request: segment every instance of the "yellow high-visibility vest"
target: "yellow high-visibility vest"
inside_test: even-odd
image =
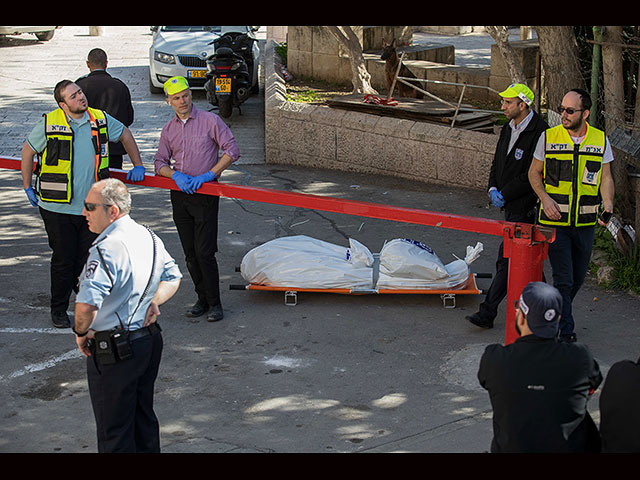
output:
[[[45,149],[41,152],[36,172],[37,176],[36,190],[43,201],[61,203],[70,203],[73,197],[73,163],[74,159],[73,144],[73,132],[62,109],[59,108],[45,115],[45,133],[47,141]],[[95,177],[96,181],[109,177],[109,141],[106,116],[102,110],[90,108],[88,110],[92,139],[95,150]]]
[[[539,210],[538,220],[541,224],[553,226],[589,226],[597,223],[599,205],[601,201],[600,188],[602,173],[602,163],[605,147],[605,133],[587,124],[587,133],[581,144],[574,144],[566,129],[561,125],[545,130],[546,140],[543,180],[545,190],[560,207],[561,219],[556,221],[548,218],[544,213],[542,206]]]

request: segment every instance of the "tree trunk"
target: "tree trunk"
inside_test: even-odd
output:
[[[634,124],[640,124],[640,88],[636,88],[635,95],[634,118]],[[635,56],[634,61],[638,67],[637,78],[640,78],[640,61],[635,60]],[[637,38],[640,30],[637,25],[634,29],[634,38]],[[638,208],[639,215],[640,213],[640,205]],[[634,44],[638,44],[635,41]],[[638,226],[640,229],[640,224]]]
[[[607,133],[611,133],[616,125],[621,125],[625,123],[624,114],[624,85],[622,59],[622,26],[605,26],[603,34],[602,58],[603,78],[604,80],[603,85],[605,120],[604,123]]]
[[[640,124],[640,87],[636,92],[635,104],[634,115],[634,123],[636,124]],[[638,62],[638,71],[637,73],[639,79],[640,77],[640,62]]]
[[[599,98],[600,94],[599,84],[600,85],[602,58],[602,44],[603,26],[593,26],[592,28],[594,39],[594,43],[592,53],[591,86],[590,94],[592,101],[592,107],[589,121],[594,127],[602,129],[601,108],[601,103]]]
[[[509,41],[509,26],[485,26],[485,28],[494,40],[503,59],[512,82],[526,84],[526,77],[520,61]]]
[[[367,71],[363,53],[362,44],[350,26],[327,26],[326,28],[335,36],[348,52],[352,73],[353,93],[366,94],[375,94],[379,93],[371,86],[371,76]]]
[[[554,112],[561,103],[566,92],[574,88],[585,88],[585,82],[581,74],[577,42],[572,26],[536,26],[543,72],[544,95],[549,110]],[[549,122],[551,126],[560,122],[549,115]]]
[[[623,69],[622,60],[622,26],[604,26],[602,53],[604,108],[604,123],[606,132],[609,136],[617,126],[624,127],[625,123],[624,110],[625,106]],[[620,158],[612,163],[612,173],[617,192],[628,192],[627,186],[626,161]]]

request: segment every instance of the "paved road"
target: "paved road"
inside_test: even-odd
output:
[[[183,312],[195,300],[171,216],[167,191],[133,186],[133,218],[154,228],[187,275],[179,292],[162,310],[165,349],[157,386],[156,408],[161,424],[161,443],[166,452],[486,452],[491,438],[491,411],[487,394],[476,383],[477,362],[486,344],[504,340],[504,308],[495,330],[476,330],[463,319],[479,304],[479,296],[458,296],[455,309],[445,309],[439,296],[346,296],[322,294],[299,295],[297,306],[285,306],[283,294],[228,290],[229,285],[243,283],[235,269],[249,249],[283,235],[304,234],[346,247],[352,237],[378,252],[386,239],[412,238],[431,245],[444,262],[465,254],[466,246],[482,241],[486,251],[474,265],[475,272],[492,272],[498,238],[345,215],[222,198],[221,202],[219,256],[226,320],[212,324],[183,317]],[[50,328],[48,310],[48,265],[50,254],[40,217],[27,203],[17,171],[0,171],[0,405],[0,452],[95,452],[95,429],[87,389],[84,360],[78,356],[71,331]],[[161,127],[171,114],[162,97],[149,94],[147,84],[147,51],[151,38],[147,27],[106,27],[103,37],[88,37],[88,27],[64,27],[50,43],[40,43],[25,37],[0,40],[0,154],[17,157],[28,132],[41,114],[54,108],[51,89],[58,80],[83,75],[85,54],[96,45],[108,50],[111,72],[129,83],[137,116],[132,130],[143,152],[143,160],[150,166]],[[227,182],[495,219],[501,215],[487,205],[486,194],[365,175],[263,164],[263,97],[257,96],[230,123],[243,152],[243,159],[222,178]],[[590,345],[605,371],[615,360],[638,357],[638,299],[588,285],[577,295],[578,336]],[[597,395],[589,404],[597,420]],[[207,108],[202,96],[196,104]]]

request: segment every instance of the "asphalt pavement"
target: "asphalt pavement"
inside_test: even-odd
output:
[[[445,263],[465,255],[466,247],[482,241],[485,251],[471,267],[477,273],[493,273],[498,237],[228,198],[220,201],[219,256],[225,320],[215,323],[185,317],[183,312],[196,300],[171,215],[168,191],[133,185],[132,218],[153,228],[178,262],[185,277],[177,295],[161,308],[165,349],[156,388],[156,409],[160,422],[163,453],[282,453],[419,452],[476,453],[488,451],[492,434],[491,411],[488,395],[477,383],[478,362],[486,344],[504,342],[504,303],[493,330],[476,329],[463,318],[476,311],[481,295],[458,295],[455,308],[445,308],[439,295],[339,295],[320,293],[298,294],[296,306],[285,304],[283,292],[260,292],[229,289],[244,282],[236,270],[247,251],[276,237],[304,234],[345,247],[352,237],[376,252],[391,238],[410,238],[430,245]],[[49,249],[40,214],[27,203],[18,171],[0,170],[0,453],[95,453],[95,426],[86,383],[85,361],[78,353],[71,330],[52,328],[49,315]],[[89,49],[99,46],[109,53],[109,72],[130,85],[136,116],[131,128],[149,173],[162,126],[173,113],[162,96],[149,93],[147,75],[151,35],[148,27],[105,27],[102,37],[89,37],[87,26],[58,29],[53,40],[43,43],[27,36],[0,39],[0,156],[19,157],[22,144],[40,115],[56,108],[51,91],[59,79],[74,79],[86,73],[85,58]],[[489,206],[487,194],[378,176],[264,164],[264,97],[258,94],[228,121],[242,151],[242,159],[222,176],[224,182],[500,220],[502,214]],[[616,360],[638,358],[639,297],[600,289],[590,279],[578,294],[574,306],[579,340],[589,345],[605,373]],[[588,405],[597,422],[599,418],[597,392]],[[195,94],[196,106],[209,109],[203,94]],[[478,280],[483,289],[490,280]]]

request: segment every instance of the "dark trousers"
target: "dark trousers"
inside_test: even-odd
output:
[[[51,288],[51,312],[63,312],[67,310],[71,293],[78,286],[78,277],[85,265],[89,249],[97,235],[89,230],[85,218],[80,215],[72,215],[53,212],[40,208],[40,212],[47,233],[49,245],[53,251],[50,264]]]
[[[487,292],[485,298],[479,307],[479,313],[482,319],[488,321],[493,321],[497,315],[498,309],[500,304],[507,295],[508,281],[509,259],[504,257],[504,242],[500,243],[496,263],[496,270],[490,287]],[[535,219],[534,215],[524,215],[505,211],[505,221],[530,224],[534,223]]]
[[[171,190],[171,199],[173,210],[173,219],[176,226],[185,256],[186,264],[193,282],[199,301],[212,305],[220,304],[219,274],[216,256],[217,248],[219,196],[200,194],[187,194],[180,191]]]
[[[553,275],[553,284],[559,291],[563,298],[563,304],[562,315],[560,319],[560,335],[569,335],[574,333],[575,322],[572,313],[572,301],[584,282],[589,267],[595,232],[595,226],[586,227],[557,227],[555,241],[549,245],[548,255]]]
[[[118,169],[122,169],[123,161],[123,155],[114,154],[110,154],[109,159],[109,167],[112,168]]]
[[[94,354],[87,358],[87,370],[89,391],[96,421],[98,449],[99,453],[160,453],[159,424],[153,408],[154,385],[156,380],[162,355],[163,341],[160,330],[155,328],[153,334],[131,341],[133,357],[128,360],[119,362],[112,365],[101,366],[96,363]]]

